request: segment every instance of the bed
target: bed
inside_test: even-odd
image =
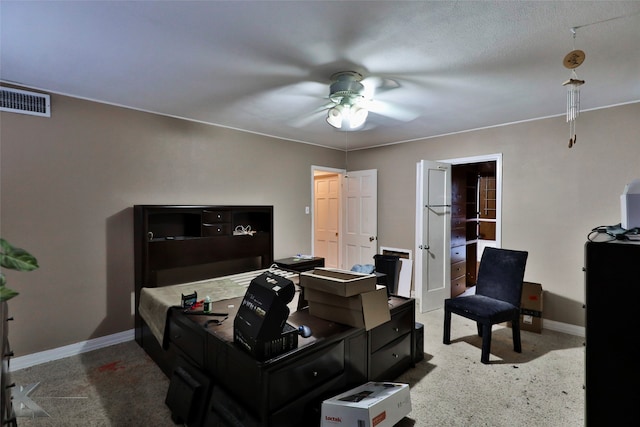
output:
[[[233,318],[252,279],[266,271],[274,271],[291,279],[298,289],[298,273],[273,267],[273,208],[269,206],[209,206],[135,205],[134,210],[135,282],[136,308],[136,341],[174,383],[177,368],[188,367],[189,376],[198,379],[206,390],[207,402],[199,402],[201,420],[192,425],[234,425],[276,427],[319,426],[319,406],[324,399],[370,380],[390,379],[413,364],[415,309],[413,299],[398,297],[390,298],[391,321],[370,331],[337,323],[311,316],[306,309],[297,309],[297,297],[289,303],[291,311],[287,321],[292,327],[308,326],[314,332],[310,337],[299,336],[297,348],[264,361],[258,360],[241,349],[233,340]],[[199,300],[208,294],[214,302],[214,311],[228,310],[228,320],[213,328],[207,326],[207,316],[185,314],[180,305],[182,296],[196,291]],[[206,416],[223,418],[227,424],[205,423]],[[181,391],[176,397],[182,400],[186,393]],[[171,397],[171,385],[167,397]]]
[[[138,310],[140,317],[156,340],[164,349],[168,349],[169,339],[166,327],[171,307],[181,307],[182,299],[184,295],[196,294],[200,303],[207,295],[213,302],[237,298],[244,296],[249,285],[253,279],[265,272],[269,272],[290,279],[297,280],[298,273],[277,268],[275,265],[267,269],[253,270],[248,272],[198,281],[153,288],[143,287],[140,291],[140,302],[138,306]]]

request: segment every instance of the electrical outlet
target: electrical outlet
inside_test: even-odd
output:
[[[307,206],[305,208],[305,214],[308,214],[306,215],[310,214],[310,208],[311,207]]]

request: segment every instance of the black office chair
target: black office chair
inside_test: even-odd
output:
[[[512,327],[514,351],[520,353],[521,349],[520,328],[520,306],[524,275],[528,252],[488,247],[484,250],[480,263],[474,295],[461,296],[444,300],[444,327],[443,344],[450,344],[451,313],[468,318],[477,322],[478,335],[482,338],[482,345],[481,362],[485,364],[489,363],[491,340],[491,331],[494,324],[511,321]]]

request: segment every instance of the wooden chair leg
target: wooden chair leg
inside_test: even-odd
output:
[[[482,344],[481,361],[484,365],[489,363],[489,359],[491,343],[491,332],[492,326],[490,323],[482,324]]]
[[[443,338],[443,343],[448,345],[449,343],[450,345],[450,337],[451,317],[451,313],[449,310],[445,309],[444,319]]]

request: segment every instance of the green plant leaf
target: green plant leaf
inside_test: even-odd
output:
[[[25,250],[20,248],[14,247],[4,239],[0,237],[0,248],[2,252],[0,252],[0,266],[19,271],[31,271],[40,268],[35,257]]]
[[[19,293],[10,289],[5,286],[0,286],[0,301],[3,302],[8,300],[18,295]]]

